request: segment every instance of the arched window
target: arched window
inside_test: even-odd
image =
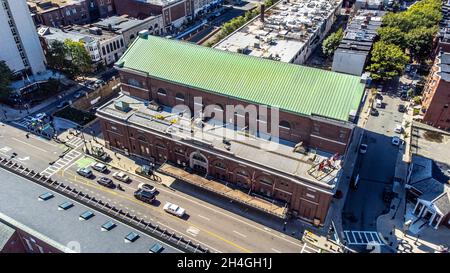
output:
[[[258,181],[264,184],[271,185],[273,185],[273,181],[269,178],[267,177],[263,177],[259,179],[258,180]]]
[[[162,96],[166,96],[167,94],[166,90],[165,90],[161,88],[159,90],[158,88],[157,94]]]
[[[185,96],[181,93],[177,93],[176,96],[176,100],[183,101],[185,100]]]
[[[142,87],[142,83],[139,81],[133,78],[129,78],[131,79],[128,79],[128,84],[134,86],[138,87]]]
[[[206,159],[200,154],[197,153],[193,155],[193,159],[194,159],[198,161],[200,161],[206,163]]]
[[[238,169],[236,172],[236,174],[241,176],[244,177],[249,177],[248,172],[243,169]]]
[[[138,140],[144,142],[148,142],[146,138],[143,136],[138,136]]]
[[[133,40],[135,37],[135,35],[133,34],[131,35],[130,36],[130,40]]]
[[[159,27],[158,26],[160,25],[156,24],[154,26],[155,29]]]
[[[153,30],[153,26],[150,26],[149,29],[149,31],[152,31]]]
[[[289,122],[283,120],[283,122],[282,120],[279,124],[282,129],[287,129],[287,130],[291,129],[291,126]]]
[[[226,169],[226,167],[224,163],[220,161],[218,161],[215,163],[215,167],[219,168],[220,169]]]

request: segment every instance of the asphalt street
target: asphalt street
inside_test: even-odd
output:
[[[45,171],[57,180],[66,182],[101,199],[148,219],[195,242],[199,242],[215,252],[300,252],[304,244],[300,240],[296,239],[277,230],[282,226],[282,221],[273,219],[260,213],[247,210],[226,200],[215,199],[216,205],[206,201],[214,199],[211,195],[205,194],[206,198],[196,198],[205,193],[186,185],[185,189],[178,187],[174,190],[146,179],[129,174],[133,181],[128,185],[120,182],[125,191],[107,188],[99,185],[96,180],[101,174],[95,172],[96,179],[88,179],[77,175],[76,170],[95,161],[82,153],[82,142],[78,143],[77,149],[68,152],[67,146],[32,135],[27,138],[23,129],[14,127],[7,124],[0,124],[0,156],[8,158],[12,157],[25,166],[41,172]],[[157,197],[158,202],[152,205],[141,202],[133,197],[133,193],[141,181],[155,186],[159,193]],[[185,208],[188,215],[187,219],[181,219],[164,212],[162,206],[168,201]],[[250,218],[264,218],[265,221],[254,221]],[[112,172],[105,176],[111,177]],[[240,210],[244,214],[238,214]]]
[[[360,232],[369,232],[376,231],[376,220],[378,216],[387,212],[389,204],[383,200],[383,192],[385,188],[392,189],[393,181],[397,156],[399,150],[398,147],[392,144],[392,137],[399,134],[394,132],[395,125],[402,123],[402,119],[403,113],[398,111],[398,105],[403,103],[395,93],[384,93],[382,96],[383,107],[376,109],[380,112],[378,116],[370,116],[365,126],[365,133],[362,142],[368,145],[367,152],[359,155],[356,173],[359,174],[360,179],[356,188],[350,189],[343,212],[343,222],[344,230]]]

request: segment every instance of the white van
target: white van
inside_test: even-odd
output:
[[[377,99],[376,102],[376,106],[377,108],[381,108],[382,106],[382,101],[379,99]]]

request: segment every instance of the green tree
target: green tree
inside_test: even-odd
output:
[[[0,99],[3,100],[8,98],[11,91],[12,90],[10,86],[13,74],[11,70],[8,66],[5,61],[0,61]]]
[[[407,47],[409,50],[411,55],[418,59],[418,60],[422,60],[428,57],[432,50],[433,40],[434,36],[438,31],[437,27],[428,28],[424,27],[420,27],[413,29],[405,35],[405,39]]]
[[[54,68],[52,69],[63,71],[69,65],[70,65],[67,60],[68,51],[64,43],[56,40],[49,45],[49,48],[47,52],[46,57],[49,67]]]
[[[404,49],[406,46],[404,42],[405,40],[404,34],[402,30],[400,28],[396,27],[381,27],[383,28],[379,28],[377,32],[379,36],[380,40],[387,44],[394,44],[399,46]]]
[[[71,63],[71,65],[69,69],[69,73],[74,77],[79,76],[83,76],[91,71],[91,58],[88,52],[84,46],[84,43],[80,42],[73,41],[67,38],[64,43],[68,53],[68,57]]]
[[[323,53],[327,56],[331,56],[338,47],[343,38],[344,34],[342,29],[340,29],[330,35],[323,41],[322,48]]]
[[[396,45],[391,44],[387,44],[381,41],[375,43],[372,52],[371,63],[367,69],[371,73],[371,77],[375,80],[389,80],[394,78],[402,73],[409,59],[406,55],[401,48]]]

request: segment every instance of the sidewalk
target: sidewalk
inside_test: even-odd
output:
[[[342,222],[342,211],[344,207],[356,163],[358,156],[360,141],[364,133],[364,126],[367,121],[370,114],[370,109],[374,94],[372,94],[370,88],[366,88],[367,95],[361,110],[357,125],[354,129],[354,134],[349,146],[343,168],[342,167],[343,172],[340,181],[336,190],[342,192],[342,197],[339,199],[333,198],[330,207],[327,217],[325,220],[324,226],[320,233],[327,235],[332,220],[334,224],[340,241],[345,244]]]
[[[253,209],[242,209],[243,205],[236,204],[227,208],[227,204],[235,204],[226,198],[222,200],[220,199],[215,200],[220,204],[218,206],[237,214],[252,221],[254,221],[266,227],[285,234],[296,239],[301,240],[305,229],[311,230],[315,230],[314,225],[303,222],[299,219],[294,219],[282,220],[278,218],[274,221],[274,216],[263,212],[255,214]],[[158,177],[156,181],[140,175],[134,171],[144,163],[142,159],[135,157],[130,157],[118,151],[116,152],[112,150],[105,148],[104,144],[104,140],[96,136],[97,142],[92,140],[85,145],[90,149],[92,144],[95,147],[102,147],[105,152],[110,156],[111,161],[106,164],[112,168],[129,173],[134,176],[146,179],[152,183],[157,183],[173,191],[177,191],[179,190],[172,187],[172,183],[177,182],[176,178],[160,173],[162,172],[155,171],[156,176]],[[57,136],[64,141],[70,141],[74,136],[67,131]],[[205,200],[201,197],[195,197],[209,203],[208,199],[214,196],[205,196]],[[328,249],[331,244],[327,246],[321,246],[321,248]],[[65,139],[67,135],[69,139]],[[78,137],[82,138],[79,134]]]
[[[68,90],[62,93],[63,98],[59,98],[59,96],[54,96],[41,103],[40,104],[28,109],[29,110],[23,109],[15,109],[8,106],[0,103],[0,120],[4,122],[12,121],[16,121],[21,119],[29,115],[36,113],[54,103],[63,100],[68,96],[80,90],[83,86],[76,84],[75,86]]]

